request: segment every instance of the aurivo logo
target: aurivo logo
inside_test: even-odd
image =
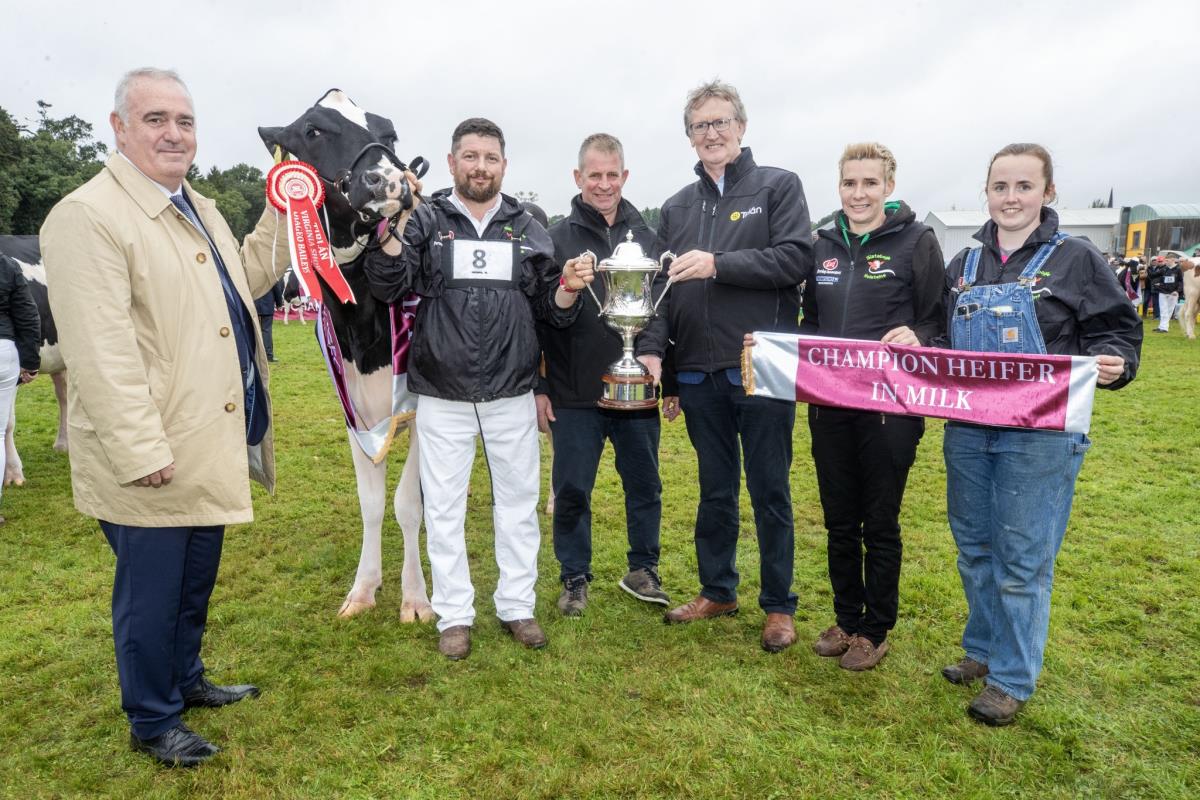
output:
[[[758,214],[762,213],[762,207],[753,207],[745,211],[733,211],[730,215],[730,220],[735,222],[746,216]]]

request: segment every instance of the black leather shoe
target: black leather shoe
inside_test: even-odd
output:
[[[192,687],[185,691],[183,696],[185,709],[197,707],[217,708],[237,702],[247,697],[258,697],[260,693],[258,687],[251,685],[241,685],[221,686],[215,685],[202,676]]]
[[[221,751],[217,747],[181,723],[156,737],[141,739],[131,733],[130,738],[131,746],[134,751],[146,753],[164,765],[171,767],[193,767],[199,765]]]

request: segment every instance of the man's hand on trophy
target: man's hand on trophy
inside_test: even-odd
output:
[[[676,258],[672,261],[668,269],[668,275],[671,281],[676,283],[682,281],[711,278],[716,276],[715,258],[712,253],[699,250],[691,250]]]
[[[584,289],[586,285],[592,283],[594,279],[595,262],[591,254],[587,253],[567,261],[563,268],[563,275],[564,287],[573,292],[578,292]]]
[[[660,356],[649,354],[637,356],[637,360],[646,368],[653,379],[655,386],[661,382],[662,362]]]

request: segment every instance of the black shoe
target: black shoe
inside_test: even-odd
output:
[[[258,687],[251,685],[241,685],[221,686],[215,685],[202,676],[191,688],[183,693],[184,709],[198,707],[216,708],[235,703],[247,697],[258,697],[260,693]]]
[[[139,738],[131,732],[130,737],[131,746],[134,751],[146,753],[165,766],[174,767],[178,766],[187,767],[197,766],[221,751],[214,745],[181,723],[158,736],[146,739]]]

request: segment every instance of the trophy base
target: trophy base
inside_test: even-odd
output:
[[[630,411],[656,408],[658,404],[653,379],[648,375],[637,377],[616,376],[605,374],[602,378],[604,384],[602,397],[598,402],[598,406],[605,409]]]

